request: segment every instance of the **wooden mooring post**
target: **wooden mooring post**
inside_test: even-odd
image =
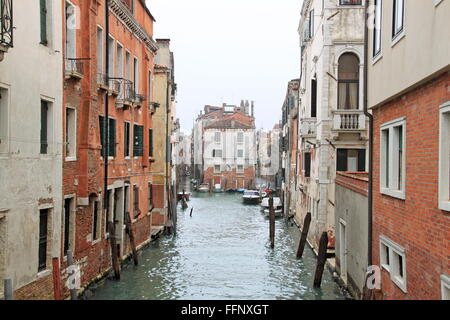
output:
[[[311,214],[309,211],[305,217],[300,240],[299,245],[297,252],[297,259],[298,259],[302,258],[304,250],[307,240],[307,236],[309,231],[311,220]]]
[[[314,282],[314,287],[316,288],[320,288],[321,286],[322,277],[327,257],[328,236],[327,232],[323,232],[323,233],[320,240],[319,247],[317,262],[317,265],[315,273]]]
[[[71,249],[67,250],[67,266],[68,268],[74,265],[74,261],[73,254]],[[77,289],[73,288],[75,289],[70,289],[71,300],[77,300],[78,298],[78,296]],[[71,275],[73,274],[69,274],[69,278]],[[75,271],[76,270],[72,271],[75,272]]]
[[[4,296],[5,300],[12,300],[14,299],[13,294],[13,290],[12,279],[8,278],[4,279]]]
[[[116,280],[120,280],[120,268],[118,258],[117,246],[116,242],[115,229],[114,224],[112,221],[108,221],[108,228],[109,236],[111,251],[111,256],[114,273],[114,277]]]
[[[194,208],[192,206],[190,213],[190,217],[192,217]]]
[[[57,257],[53,257],[52,260],[53,274],[54,294],[54,299],[57,300],[61,300],[61,280],[60,265],[59,258]]]
[[[274,249],[275,241],[275,213],[273,203],[274,203],[273,196],[270,196],[269,203],[269,217],[270,223],[269,221],[270,227],[269,225],[271,248]]]
[[[136,266],[138,266],[138,257],[137,252],[134,235],[132,228],[131,219],[128,212],[125,215],[125,222],[126,232],[129,237],[131,249],[132,249],[132,254],[135,267]]]

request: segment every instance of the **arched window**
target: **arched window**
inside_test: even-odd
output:
[[[351,53],[346,53],[341,56],[339,60],[338,75],[338,109],[358,109],[359,93],[359,58],[355,54]]]

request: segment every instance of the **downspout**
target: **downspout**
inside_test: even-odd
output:
[[[365,9],[365,18],[364,25],[365,23],[364,48],[364,61],[365,59],[364,68],[364,113],[369,119],[369,152],[368,191],[368,266],[373,266],[372,247],[372,243],[373,237],[372,233],[373,207],[373,126],[374,128],[373,120],[373,116],[368,110],[368,61],[369,63],[368,54],[368,23],[369,15],[368,10],[370,1],[366,0]]]
[[[108,212],[109,206],[109,200],[107,196],[108,180],[108,169],[109,147],[109,108],[108,89],[105,94],[105,107],[104,114],[105,112],[104,121],[104,139],[102,144],[104,151],[104,186],[103,191],[104,200],[103,202],[105,214]],[[108,70],[109,68],[109,48],[108,44],[109,30],[109,0],[105,0],[105,35],[106,39],[105,52],[105,65],[106,79],[108,79],[108,86],[109,84]],[[108,217],[106,215],[106,221],[108,221]]]
[[[167,209],[168,219],[172,219],[171,211],[170,198],[169,177],[169,96],[170,90],[169,92],[170,84],[170,73],[166,72],[167,77],[166,94],[166,143],[165,168],[166,170],[165,175],[166,191],[167,197]]]

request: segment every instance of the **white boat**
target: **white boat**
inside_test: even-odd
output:
[[[205,193],[209,193],[210,191],[210,187],[208,183],[204,183],[200,185],[197,190],[199,192]]]
[[[259,191],[255,190],[245,190],[243,195],[243,199],[244,203],[251,204],[256,204],[260,202],[261,197]]]
[[[279,217],[282,216],[283,212],[283,206],[280,198],[276,197],[274,197],[273,200],[274,212],[275,210],[275,216]],[[270,198],[264,198],[261,203],[261,207],[266,216],[269,216],[270,212],[269,203]]]
[[[214,187],[214,190],[213,188],[212,192],[217,193],[223,193],[225,191],[221,186],[220,184],[216,184]]]

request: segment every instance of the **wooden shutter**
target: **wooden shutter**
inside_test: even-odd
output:
[[[109,119],[109,156],[114,157],[116,156],[116,120],[114,119]]]
[[[40,30],[41,44],[46,45],[47,45],[48,41],[47,36],[47,15],[46,0],[40,0]]]
[[[47,102],[43,101],[41,101],[41,122],[40,143],[40,153],[43,154],[47,154],[48,148],[48,140],[47,133],[48,127],[47,129],[48,124],[47,121],[48,111],[48,107]]]
[[[344,172],[348,170],[348,150],[346,149],[338,149],[337,152],[337,169],[335,170],[339,171]]]
[[[149,157],[153,157],[153,130],[151,129],[149,129]]]
[[[317,80],[315,80],[313,79],[311,83],[311,93],[312,91],[311,98],[311,116],[312,118],[316,118],[317,116]]]
[[[139,205],[139,190],[138,186],[134,186],[133,189],[134,193],[133,191],[134,213],[133,211],[135,220],[140,214]]]
[[[153,196],[152,185],[150,182],[148,185],[148,205],[149,211],[152,209],[153,205]]]
[[[311,175],[311,153],[305,153],[305,177],[310,177]]]
[[[99,120],[100,134],[100,140],[102,148],[101,149],[101,156],[104,157],[105,155],[105,140],[104,142],[105,136],[105,125],[104,118],[103,116],[99,116]]]
[[[143,156],[143,134],[144,134],[143,130],[143,126],[135,125],[134,126],[134,151],[133,153],[135,157]]]
[[[124,155],[125,157],[129,157],[130,155],[130,124],[127,122],[125,122],[124,125],[124,131],[125,129],[124,136]]]

